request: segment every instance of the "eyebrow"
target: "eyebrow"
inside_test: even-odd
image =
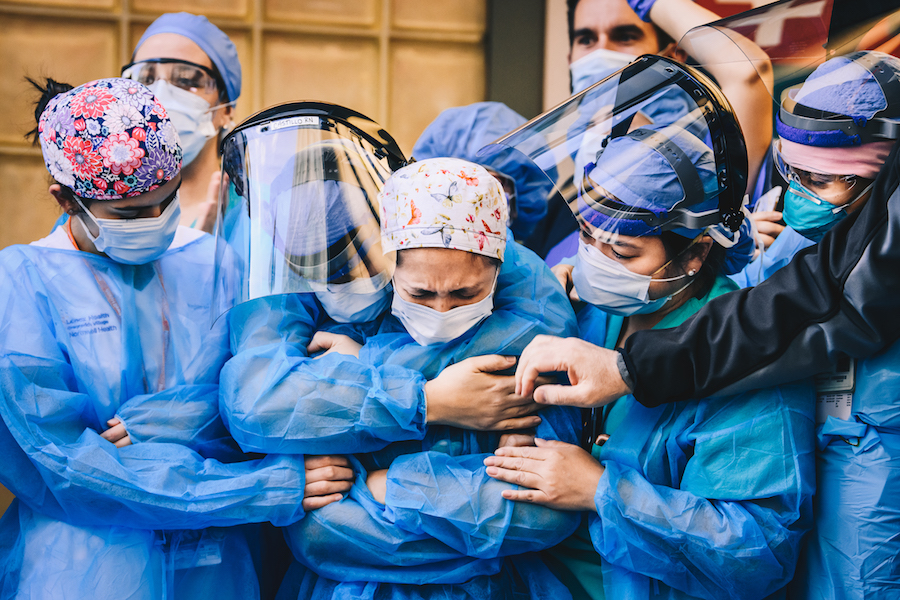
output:
[[[645,33],[639,26],[632,24],[628,24],[624,25],[620,25],[613,27],[610,31],[610,38],[614,39],[618,36],[630,35],[634,35],[641,38],[645,37]]]
[[[585,36],[592,36],[597,37],[593,29],[585,27],[586,28],[581,28],[573,31],[572,36],[573,40],[580,37]]]

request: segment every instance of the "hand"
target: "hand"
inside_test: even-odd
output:
[[[217,171],[212,174],[208,187],[206,199],[203,204],[199,207],[199,215],[195,228],[211,234],[213,233],[216,221],[218,204],[222,178],[221,171]]]
[[[498,448],[505,447],[531,447],[535,446],[535,435],[531,434],[517,433],[508,433],[502,435],[499,441]]]
[[[302,506],[305,511],[315,510],[331,503],[342,499],[344,493],[351,489],[355,476],[347,458],[343,456],[323,455],[325,456],[309,456],[305,458],[305,472],[306,482]]]
[[[375,500],[382,504],[385,504],[386,494],[387,472],[386,468],[381,470],[377,470],[369,473],[366,482],[368,488]]]
[[[567,296],[573,304],[582,302],[581,301],[575,289],[572,277],[572,273],[574,269],[574,265],[559,264],[551,268],[552,273],[554,274],[566,292]]]
[[[125,425],[118,418],[114,418],[107,421],[108,429],[101,433],[101,437],[115,444],[118,449],[132,444],[130,437],[126,430]]]
[[[572,406],[587,408],[602,406],[626,394],[631,391],[622,379],[617,366],[617,352],[599,347],[577,338],[563,338],[539,335],[527,346],[520,358],[516,373],[516,394],[526,397],[532,394],[536,403]],[[567,372],[571,385],[543,385],[536,388],[540,373]]]
[[[470,357],[446,368],[434,379],[424,384],[427,403],[426,423],[450,425],[466,429],[484,431],[497,431],[527,429],[537,426],[541,422],[541,418],[531,415],[540,409],[529,395],[515,394],[515,377],[497,375],[492,372],[511,368],[515,363],[515,358],[496,355]]]
[[[767,250],[784,229],[786,227],[777,222],[782,219],[782,212],[771,210],[773,211],[754,212],[749,215],[753,220],[764,246]]]
[[[488,476],[529,489],[504,490],[502,496],[509,500],[535,503],[559,510],[586,511],[595,511],[594,496],[604,469],[590,454],[578,446],[553,440],[535,439],[537,447],[499,448],[493,456],[484,459]]]
[[[316,358],[335,352],[346,355],[351,355],[358,358],[361,345],[346,335],[330,333],[323,331],[318,331],[313,337],[307,348],[308,353],[312,354],[326,349],[324,353]]]

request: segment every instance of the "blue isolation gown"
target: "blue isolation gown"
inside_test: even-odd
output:
[[[825,598],[841,600],[890,599],[900,597],[900,404],[897,391],[900,386],[900,344],[895,344],[874,357],[853,363],[855,387],[852,391],[852,404],[847,420],[830,414],[817,425],[817,484],[815,528],[809,538],[794,581],[791,586],[791,596],[797,598]],[[782,232],[762,258],[755,260],[734,280],[741,285],[751,286],[767,278],[790,261],[796,253],[815,244],[789,227]]]
[[[210,330],[214,243],[212,237],[180,227],[174,245],[154,264],[131,266],[76,250],[61,227],[47,238],[29,246],[12,246],[0,252],[0,324],[5,331],[0,340],[0,446],[4,457],[0,481],[18,497],[0,522],[0,598],[93,598],[140,599],[181,597],[252,598],[260,594],[253,562],[255,528],[228,526],[268,521],[284,526],[303,517],[304,467],[302,457],[274,456],[248,461],[230,437],[218,415],[218,373],[230,354],[224,320]],[[123,420],[134,444],[119,449],[99,436],[113,416]]]
[[[308,295],[244,304],[235,309],[245,327],[234,334],[238,350],[222,372],[221,409],[236,439],[246,448],[264,452],[353,453],[357,480],[344,500],[314,511],[285,532],[296,559],[279,594],[279,598],[505,598],[519,592],[532,597],[563,598],[568,595],[533,553],[568,537],[579,521],[579,515],[505,501],[500,492],[510,486],[487,477],[482,461],[497,448],[500,433],[467,431],[447,426],[426,427],[424,385],[445,367],[468,357],[495,353],[517,355],[536,334],[575,335],[575,319],[564,292],[538,257],[524,248],[509,243],[500,275],[492,315],[460,338],[445,345],[418,346],[392,315],[384,317],[377,332],[367,334],[359,359],[333,353],[314,360],[306,356],[305,346],[320,318]],[[555,407],[544,409],[537,435],[577,443],[581,417],[576,409]],[[376,502],[364,484],[368,470],[389,468],[386,504]]]
[[[605,469],[595,494],[596,513],[590,513],[585,527],[559,548],[549,551],[561,579],[571,586],[576,597],[623,599],[668,598],[747,598],[784,597],[784,588],[793,576],[804,533],[811,527],[814,478],[813,391],[810,381],[727,397],[666,404],[656,408],[646,408],[627,395],[605,411],[608,441],[593,451]],[[599,345],[614,348],[624,320],[588,305],[578,315],[582,338]],[[721,277],[704,299],[692,299],[665,317],[656,327],[675,327],[713,297],[737,288],[728,280]],[[592,559],[585,553],[592,544],[597,553]]]

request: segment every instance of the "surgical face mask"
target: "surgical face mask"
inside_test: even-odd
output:
[[[572,84],[572,93],[576,94],[607,77],[630,63],[637,58],[636,56],[606,49],[598,49],[586,55],[571,63],[570,69]]]
[[[212,121],[212,111],[224,104],[213,107],[206,100],[195,94],[170,84],[165,79],[159,79],[148,86],[166,110],[168,116],[178,133],[180,146],[183,152],[183,165],[189,164],[198,156],[208,140],[216,135],[217,131]]]
[[[81,217],[83,221],[86,217],[93,221],[100,233],[94,237],[85,223],[85,232],[98,251],[103,252],[116,262],[134,265],[146,264],[159,258],[170,246],[174,240],[181,214],[179,200],[177,194],[159,217],[128,219],[108,219],[95,217],[76,196],[77,201],[84,211]]]
[[[790,184],[785,196],[783,216],[786,223],[801,235],[814,242],[818,243],[833,226],[846,217],[846,209],[867,193],[871,187],[871,184],[861,191],[852,201],[840,206],[833,205],[803,186],[795,178]]]
[[[603,252],[579,239],[579,247],[572,276],[575,289],[580,299],[593,305],[607,313],[623,316],[653,313],[660,309],[671,299],[690,285],[691,281],[672,294],[653,300],[649,299],[649,286],[652,281],[663,282],[675,281],[687,277],[684,274],[673,278],[655,279],[650,275],[642,275],[633,272],[614,260],[606,256]]]
[[[485,298],[472,304],[457,307],[444,312],[437,311],[429,307],[405,300],[395,290],[392,303],[392,313],[402,324],[417,343],[423,346],[449,342],[458,338],[477,325],[493,312],[494,289]]]
[[[377,291],[366,293],[359,293],[351,291],[343,286],[335,290],[315,293],[317,298],[323,306],[330,318],[339,323],[361,323],[375,320],[387,309],[391,299],[391,289],[389,285]]]

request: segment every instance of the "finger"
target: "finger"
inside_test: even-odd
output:
[[[534,446],[534,436],[526,434],[504,434],[501,438],[498,447],[519,447]]]
[[[763,235],[771,235],[773,234],[777,236],[779,234],[784,230],[784,226],[778,223],[765,222],[758,224],[757,228],[758,232]]]
[[[324,350],[329,350],[336,344],[336,335],[323,331],[317,331],[307,347],[308,354],[312,354]]]
[[[765,248],[769,248],[775,240],[775,238],[771,236],[763,234],[760,234],[760,239],[762,243]]]
[[[526,429],[537,427],[542,421],[540,417],[534,416],[530,416],[526,417],[505,419],[497,423],[497,426],[493,429],[496,431],[506,431]]]
[[[539,490],[524,489],[520,490],[504,490],[502,493],[502,497],[508,500],[520,502],[526,502],[543,505],[549,503],[549,499],[544,492]]]
[[[315,469],[327,466],[340,466],[349,467],[350,465],[348,458],[342,455],[313,455],[305,457],[305,465],[307,470]]]
[[[552,405],[571,406],[585,408],[589,408],[601,406],[612,400],[604,402],[590,394],[589,388],[585,384],[571,385],[556,385],[546,385],[536,389],[533,395],[536,403]]]
[[[553,384],[557,383],[557,378],[548,376],[540,376],[535,381],[535,387],[539,387],[543,385]]]
[[[338,493],[343,493],[349,491],[354,483],[347,481],[320,481],[314,483],[306,484],[304,491],[305,497],[322,496]]]
[[[552,440],[540,438],[535,438],[534,441],[536,446],[539,448],[557,449],[564,448],[577,448],[579,447],[572,444],[570,444],[557,440]]]
[[[472,357],[466,360],[474,371],[490,373],[507,369],[513,366],[516,361],[516,357],[512,356],[494,355],[486,355],[482,356]],[[511,375],[510,380],[514,379]]]
[[[491,477],[495,479],[523,487],[533,489],[538,489],[544,479],[532,472],[502,468],[491,466],[486,469],[487,474]]]
[[[343,495],[339,493],[323,496],[305,498],[302,502],[302,509],[307,512],[321,508],[333,502],[340,501],[343,497]]]
[[[782,220],[782,213],[779,211],[772,210],[770,211],[763,211],[751,213],[753,220],[757,222],[757,226],[759,226],[764,222],[774,222]]]
[[[126,435],[126,436],[119,440],[115,442],[116,447],[118,448],[122,448],[131,445],[131,441],[130,436]]]
[[[519,359],[515,375],[516,381],[516,385],[515,394],[522,396],[528,396],[532,394],[535,382],[539,376],[541,371],[539,367],[541,363],[541,358],[546,355],[547,339],[553,339],[548,336],[537,336],[527,345]]]
[[[109,441],[114,442],[122,438],[127,435],[127,432],[124,425],[120,423],[103,432],[100,436]]]
[[[119,419],[115,417],[113,418],[108,420],[107,423],[108,427],[112,427],[122,422]]]
[[[574,284],[568,292],[568,297],[571,303],[580,303],[581,301],[579,296],[574,286]]]
[[[320,468],[311,470],[307,469],[306,474],[306,479],[307,483],[323,481],[352,481],[355,476],[353,470],[345,467],[326,466]]]
[[[502,467],[505,469],[523,469],[527,471],[534,471],[541,465],[535,464],[542,462],[547,456],[548,451],[532,446],[504,446],[503,448],[499,448],[494,452],[494,456],[486,456],[485,461],[491,460],[489,465],[486,461],[484,464],[489,466]]]

